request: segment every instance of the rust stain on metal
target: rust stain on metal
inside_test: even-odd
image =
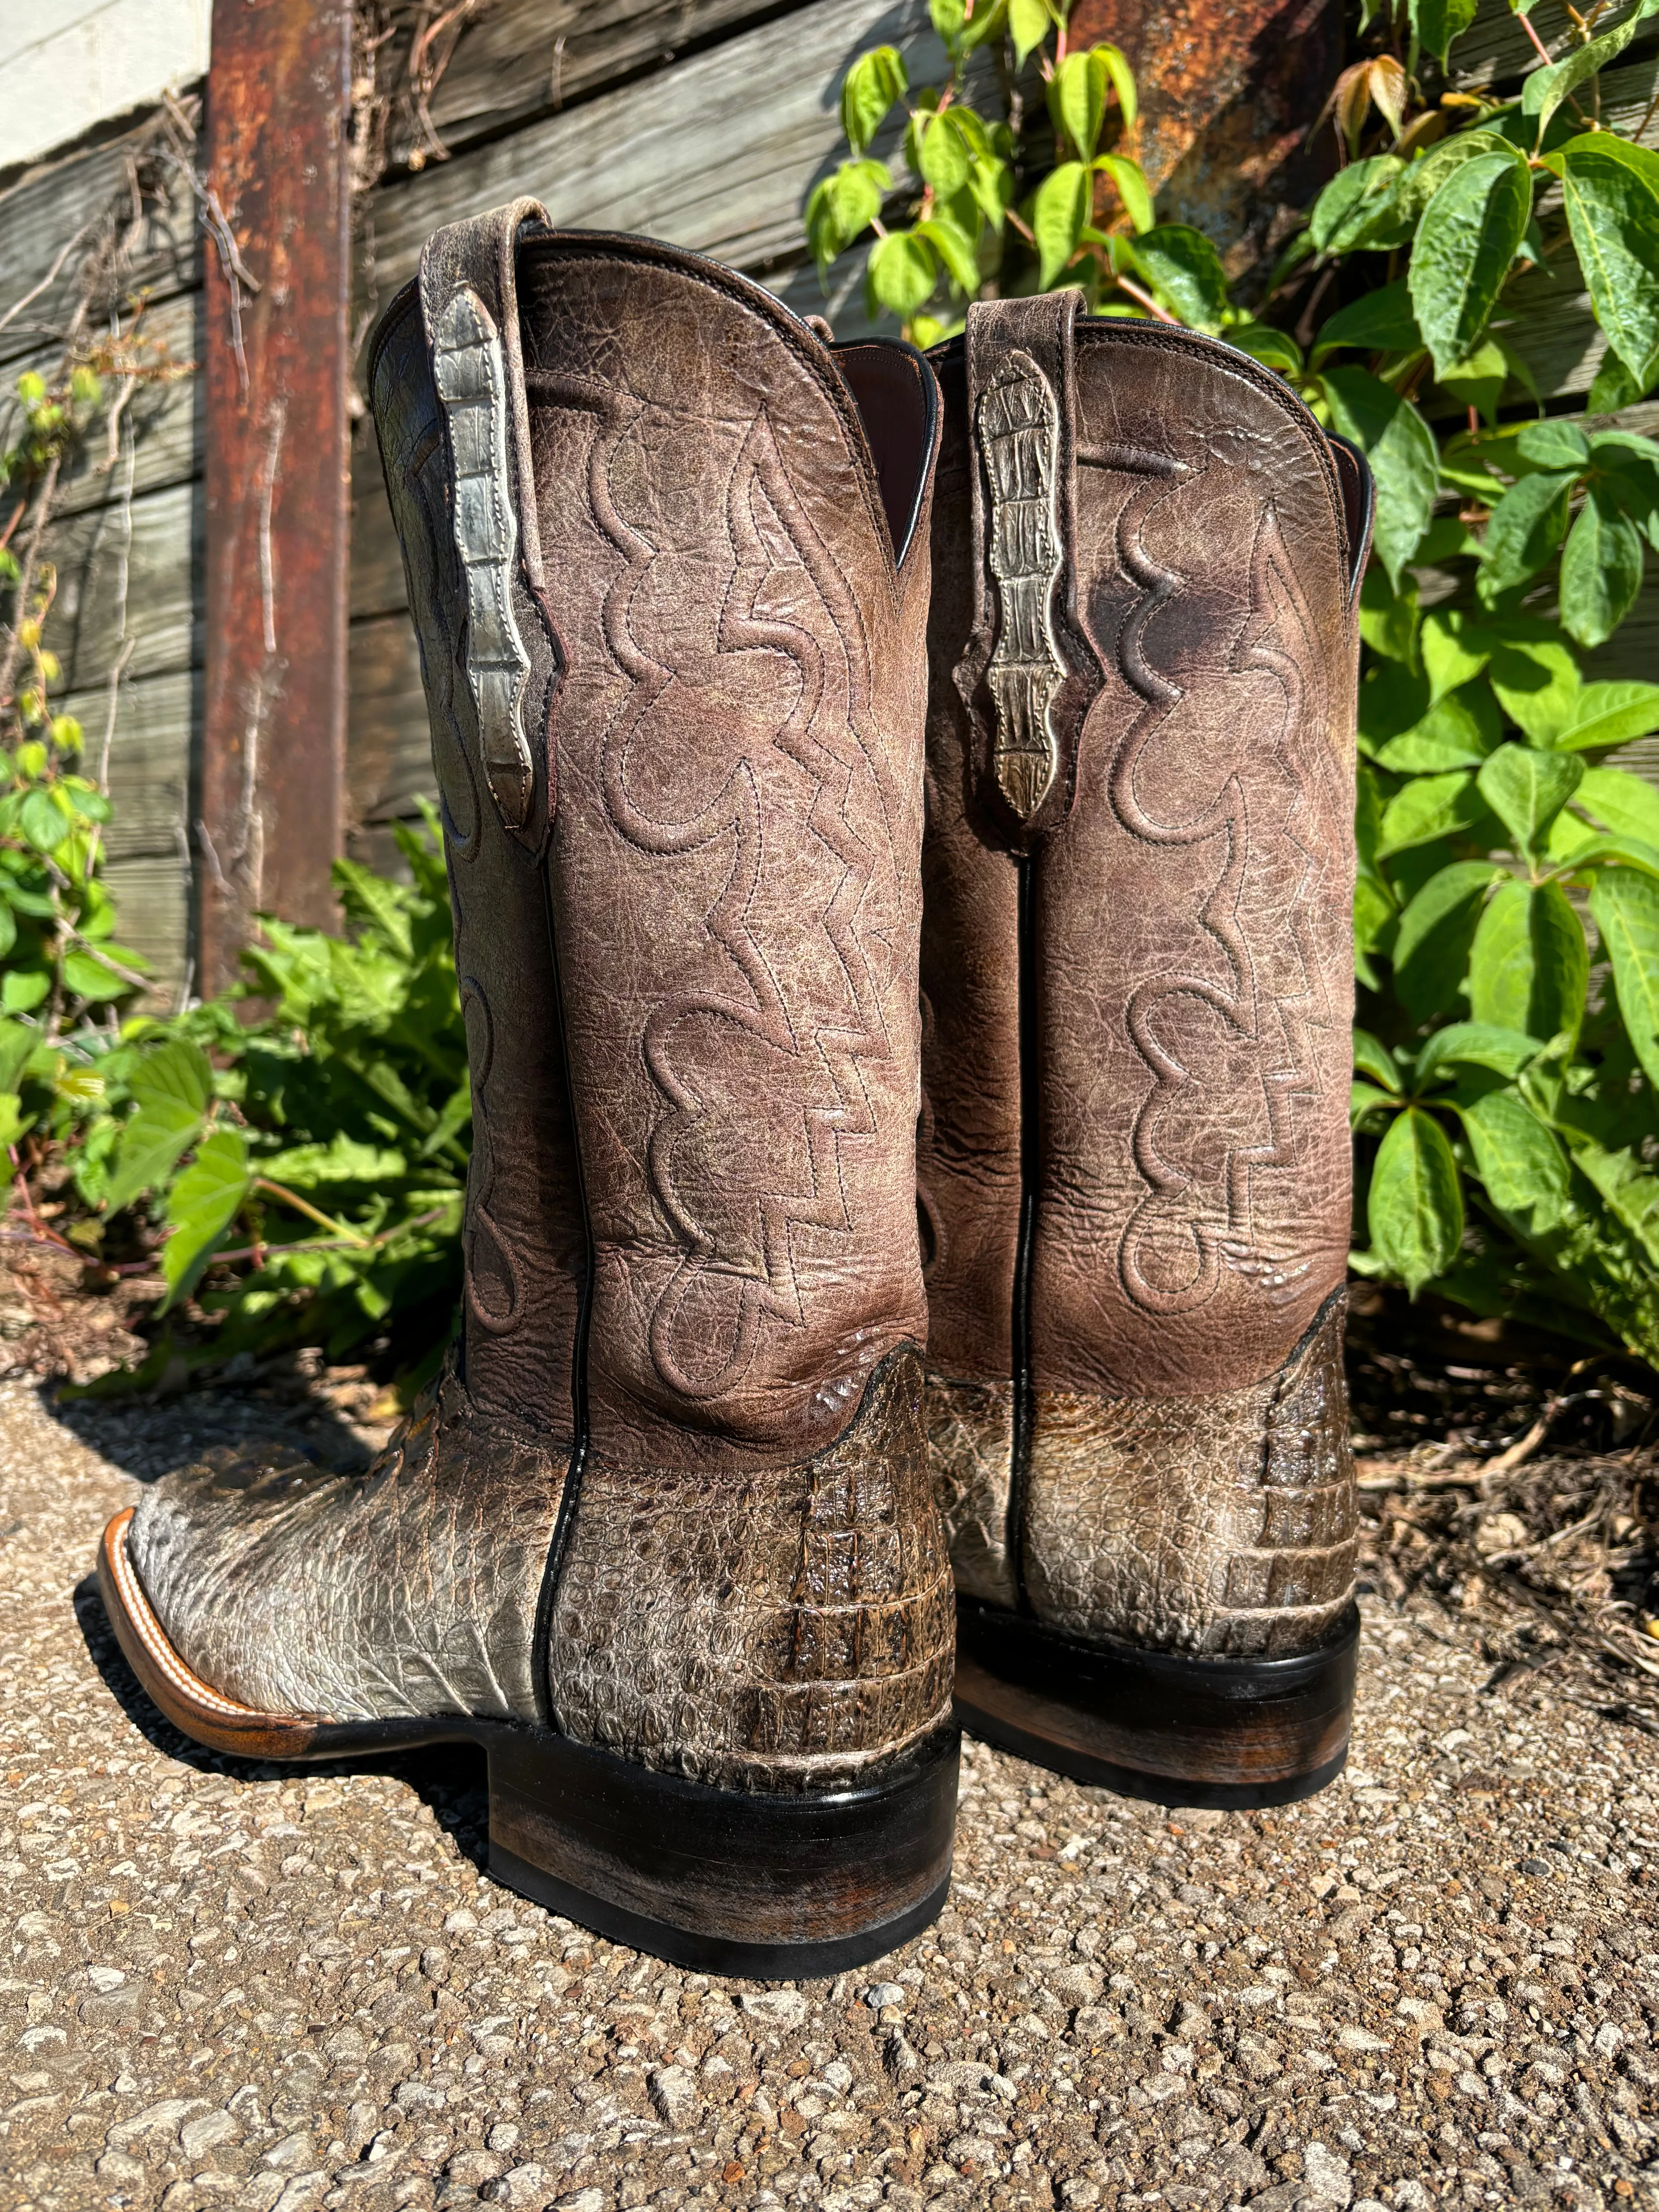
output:
[[[207,257],[207,678],[198,839],[199,988],[210,992],[233,980],[258,910],[328,927],[338,919],[330,872],[343,840],[349,548],[349,184],[345,129],[350,88],[351,8],[339,0],[215,0],[209,100],[209,185],[258,290],[250,294],[210,246]]]
[[[1201,227],[1217,240],[1232,274],[1250,264],[1271,241],[1281,209],[1300,204],[1331,164],[1327,149],[1305,146],[1308,129],[1342,64],[1342,11],[1329,0],[1079,0],[1069,19],[1068,46],[1074,50],[1106,40],[1122,48],[1136,73],[1143,106],[1130,142],[1159,195],[1159,216]]]

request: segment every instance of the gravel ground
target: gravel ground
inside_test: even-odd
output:
[[[312,1772],[237,1765],[188,1747],[150,1711],[116,1653],[87,1576],[99,1528],[148,1475],[270,1419],[270,1408],[231,1395],[58,1416],[26,1378],[1,1382],[0,1871],[6,1900],[0,2167],[9,2205],[368,2212],[483,2203],[588,2212],[640,2205],[1010,2206],[1331,2207],[1659,2203],[1659,1741],[1598,1711],[1594,1685],[1566,1668],[1494,1674],[1476,1624],[1425,1589],[1367,1598],[1358,1725],[1348,1775],[1313,1803],[1266,1815],[1173,1814],[1083,1789],[968,1742],[953,1896],[935,1929],[868,1971],[801,1987],[721,1983],[614,1947],[495,1887],[483,1872],[482,1765],[456,1753]],[[355,1439],[325,1414],[311,1441],[337,1451]]]

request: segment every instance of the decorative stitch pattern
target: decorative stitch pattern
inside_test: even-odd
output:
[[[1120,560],[1144,592],[1123,623],[1118,647],[1122,672],[1147,705],[1121,739],[1110,775],[1112,805],[1130,833],[1155,844],[1188,847],[1224,837],[1224,863],[1199,916],[1227,962],[1231,988],[1182,974],[1148,979],[1130,994],[1127,1019],[1131,1039],[1154,1079],[1133,1129],[1133,1160],[1149,1188],[1126,1225],[1119,1249],[1120,1277],[1130,1298],[1146,1311],[1167,1316],[1195,1311],[1216,1295],[1224,1265],[1257,1284],[1276,1304],[1294,1298],[1313,1261],[1304,1256],[1257,1251],[1251,1231],[1251,1170],[1286,1164],[1293,1156],[1292,1099],[1321,1095],[1322,1085],[1307,1031],[1330,1025],[1330,1005],[1308,922],[1322,864],[1292,825],[1307,802],[1284,743],[1287,733],[1310,714],[1324,720],[1324,697],[1308,696],[1302,671],[1320,666],[1310,614],[1291,568],[1273,505],[1267,505],[1254,535],[1249,614],[1227,664],[1231,675],[1260,671],[1277,679],[1285,702],[1271,745],[1294,789],[1282,830],[1302,869],[1287,900],[1286,925],[1304,979],[1301,991],[1268,995],[1285,1048],[1284,1065],[1268,1068],[1257,963],[1238,914],[1250,851],[1248,794],[1236,769],[1202,812],[1176,823],[1155,818],[1139,800],[1135,773],[1150,743],[1186,693],[1146,659],[1144,640],[1148,623],[1185,580],[1155,560],[1145,545],[1145,523],[1189,468],[1173,456],[1115,448],[1110,464],[1150,478],[1124,505],[1118,527]],[[1158,1032],[1159,1011],[1183,996],[1210,1006],[1234,1037],[1257,1048],[1267,1124],[1267,1142],[1230,1146],[1224,1164],[1224,1217],[1188,1224],[1197,1261],[1189,1280],[1174,1287],[1153,1280],[1143,1259],[1147,1238],[1193,1182],[1193,1174],[1159,1148],[1159,1123],[1194,1077]]]

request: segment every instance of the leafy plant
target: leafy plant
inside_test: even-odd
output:
[[[1356,1033],[1358,1270],[1659,1356],[1659,792],[1607,757],[1659,726],[1659,684],[1587,680],[1581,655],[1613,635],[1641,590],[1645,549],[1659,550],[1659,445],[1606,419],[1659,384],[1659,156],[1606,126],[1596,79],[1659,15],[1659,0],[1570,16],[1571,48],[1553,58],[1517,5],[1540,58],[1515,97],[1446,89],[1447,56],[1474,20],[1474,0],[1366,0],[1358,53],[1327,102],[1340,163],[1269,270],[1234,286],[1215,243],[1190,226],[1162,222],[1133,154],[1136,90],[1115,48],[1072,52],[1060,0],[934,0],[950,71],[944,88],[911,92],[901,57],[885,47],[854,63],[842,98],[850,155],[808,201],[808,233],[823,266],[864,240],[867,301],[927,344],[948,333],[972,297],[1076,286],[1094,313],[1149,316],[1222,337],[1284,374],[1322,421],[1367,452],[1377,487],[1374,560],[1363,587],[1356,930],[1362,1026]],[[1514,285],[1528,272],[1570,287],[1575,262],[1607,348],[1582,420],[1540,403]],[[896,105],[902,108],[903,184],[870,150]]]

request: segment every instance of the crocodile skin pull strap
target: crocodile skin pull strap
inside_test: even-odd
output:
[[[527,198],[434,233],[421,255],[418,290],[428,346],[449,434],[453,538],[465,581],[467,609],[465,667],[486,780],[506,827],[518,834],[529,830],[536,809],[537,765],[529,732],[532,702],[545,690],[562,659],[543,597],[543,564],[532,468],[517,301],[515,252],[523,226],[547,223],[544,208]],[[555,669],[538,670],[551,647]]]
[[[1099,659],[1079,620],[1073,599],[1075,471],[1073,331],[1080,295],[1066,291],[1039,297],[975,304],[969,309],[964,341],[972,460],[971,477],[975,606],[973,629],[954,677],[975,726],[975,779],[980,795],[1019,848],[1065,817],[1071,806],[1078,740],[1086,713],[1103,681]]]

